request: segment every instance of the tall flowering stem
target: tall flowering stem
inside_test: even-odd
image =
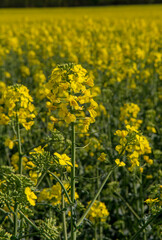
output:
[[[17,127],[16,125],[17,130],[16,128],[17,132],[18,146],[19,160],[19,174],[23,175],[22,174],[22,169],[23,171],[22,166],[22,157],[21,142],[20,127],[18,117],[16,114],[16,123]]]
[[[75,123],[71,123],[72,131],[72,156],[71,158],[72,162],[71,179],[71,199],[72,203],[75,203]],[[76,232],[74,228],[75,220],[75,211],[74,206],[71,206],[71,239],[74,240],[76,239]]]
[[[53,69],[51,76],[49,80],[45,86],[45,90],[48,101],[47,100],[46,105],[49,110],[50,115],[50,119],[53,123],[53,126],[61,121],[64,122],[66,127],[71,126],[71,133],[72,131],[71,140],[71,160],[70,164],[68,163],[71,167],[71,223],[71,240],[76,240],[76,224],[75,201],[75,169],[76,165],[75,160],[75,130],[80,131],[84,134],[88,132],[90,124],[95,122],[95,118],[97,115],[96,108],[97,110],[98,105],[93,99],[93,94],[91,89],[94,85],[92,78],[88,76],[87,72],[81,65],[69,64],[65,64],[63,65],[59,65]],[[66,165],[64,161],[63,160],[63,165]],[[58,158],[60,156],[57,152]]]
[[[14,121],[16,124],[16,131],[18,143],[19,164],[19,174],[22,175],[23,168],[22,157],[21,143],[20,128],[20,124],[27,130],[29,130],[34,123],[33,119],[35,118],[34,110],[35,110],[33,103],[32,105],[33,100],[31,96],[29,95],[29,91],[27,87],[19,84],[16,84],[12,86],[8,86],[3,93],[2,102],[4,106],[3,111],[6,117],[6,123],[7,125],[10,121]],[[14,206],[14,237],[17,238],[18,232],[18,216],[19,206],[17,202],[18,201],[15,201]]]

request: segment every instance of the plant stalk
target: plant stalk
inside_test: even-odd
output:
[[[21,144],[21,140],[20,129],[18,117],[16,114],[17,127],[17,131],[18,145],[19,160],[19,174],[22,175],[22,157]]]
[[[14,211],[14,236],[17,237],[18,229],[18,206],[19,205],[15,204]]]
[[[65,204],[64,197],[64,193],[62,190],[62,214],[63,228],[64,240],[68,240],[67,234],[66,219]]]
[[[60,184],[68,200],[71,205],[73,205],[73,202],[71,201],[68,193],[60,179],[54,174],[48,170],[48,173],[52,175]]]
[[[75,149],[76,151],[75,146],[75,123],[73,122],[71,123],[72,131],[71,139],[72,141],[72,148],[71,159],[72,163],[71,174],[71,201],[73,204],[74,205],[75,201]],[[74,206],[72,206],[71,207],[71,240],[76,240],[76,234],[74,215],[75,216]]]
[[[114,166],[106,176],[103,182],[97,192],[93,199],[84,213],[79,220],[76,225],[76,227],[80,227],[79,226],[85,218],[93,205],[95,201],[98,197],[107,181],[112,173],[114,169],[115,169],[119,166],[115,165],[117,166]]]

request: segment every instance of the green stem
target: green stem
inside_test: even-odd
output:
[[[13,221],[11,217],[8,212],[7,212],[1,208],[0,207],[0,211],[4,213],[9,219],[11,222],[12,224],[13,222]],[[1,221],[1,223],[2,223],[2,222]]]
[[[20,239],[30,237],[33,236],[37,236],[41,234],[39,232],[35,232],[37,233],[33,233],[20,236],[22,237],[17,238],[17,240],[22,240]]]
[[[99,162],[97,159],[97,171],[96,176],[97,174],[96,178],[97,176],[97,188],[98,190],[100,185],[99,170]],[[100,220],[99,227],[99,239],[102,240],[103,238],[103,228],[102,223]],[[98,199],[100,202],[101,200],[100,195],[99,194]],[[96,227],[97,229],[97,226]]]
[[[64,194],[62,191],[62,214],[63,228],[64,240],[68,240],[67,235],[66,219],[65,207]]]
[[[137,238],[140,239],[138,237],[143,230],[147,228],[146,227],[158,217],[162,212],[162,209],[160,212],[155,215],[151,216],[149,219],[137,232],[130,240],[136,240]]]
[[[73,206],[73,202],[71,201],[67,191],[64,186],[60,179],[54,174],[50,171],[48,169],[48,173],[52,175],[60,184],[68,200],[71,206],[72,204]]]
[[[141,206],[141,218],[145,217],[144,216],[144,202],[143,191],[143,187],[142,182],[143,184],[142,178],[142,174],[140,171],[140,192]],[[143,240],[147,240],[146,232],[144,228],[143,233]]]
[[[95,224],[95,240],[99,239],[98,238],[97,229],[97,224]]]
[[[119,166],[114,166],[106,176],[103,182],[97,192],[93,199],[84,213],[79,220],[76,225],[76,227],[80,227],[79,226],[87,215],[93,205],[95,201],[98,197],[103,188],[110,176],[114,169],[115,169]]]
[[[121,198],[121,199],[129,209],[138,220],[140,220],[140,218],[137,214],[129,204],[119,193],[115,192],[116,195],[120,198]]]
[[[34,187],[37,188],[39,186],[45,176],[47,172],[44,172],[39,179],[36,186]]]
[[[16,114],[17,127],[17,131],[18,145],[19,160],[19,174],[23,175],[22,174],[22,158],[21,143],[20,129],[18,117]]]
[[[133,179],[134,177],[133,182],[134,193],[136,201],[136,206],[137,210],[136,208],[138,214],[139,212],[139,202],[137,192],[136,179],[134,174]]]
[[[14,236],[17,237],[18,223],[18,206],[19,205],[15,204],[14,211]]]
[[[25,214],[20,210],[18,211],[23,218],[37,231],[39,232],[39,227],[37,227],[27,216],[26,218]],[[47,235],[47,233],[42,233],[41,235],[45,237],[46,239],[51,240],[50,236]]]
[[[71,200],[74,205],[75,201],[75,123],[73,122],[71,123],[72,131],[72,153],[71,158],[72,162],[71,177]],[[71,240],[76,240],[76,232],[74,218],[75,215],[74,206],[71,206]]]

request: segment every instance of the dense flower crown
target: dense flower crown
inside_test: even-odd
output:
[[[4,118],[6,118],[8,124],[10,119],[16,119],[17,116],[19,123],[21,123],[26,130],[29,130],[34,123],[33,119],[35,118],[35,113],[34,115],[35,108],[33,104],[32,105],[33,100],[31,96],[29,95],[29,91],[27,87],[22,85],[16,84],[17,85],[9,86],[7,87],[4,92],[2,97],[3,101],[3,106],[4,104],[3,110],[3,114]],[[5,115],[6,111],[8,113]]]
[[[100,222],[105,222],[107,218],[109,215],[109,213],[106,207],[105,203],[101,202],[96,200],[88,214],[88,218],[93,222],[96,223],[94,222],[99,222],[100,219],[102,221]],[[90,202],[87,203],[90,204]]]
[[[140,109],[137,104],[131,103],[128,103],[124,104],[124,107],[121,107],[120,120],[122,122],[125,124],[125,130],[118,130],[113,134],[116,135],[120,138],[119,142],[120,144],[116,146],[116,150],[119,154],[120,155],[126,155],[130,165],[129,170],[132,171],[136,166],[140,166],[140,157],[143,155],[144,160],[149,163],[152,164],[152,160],[147,156],[144,154],[150,154],[151,152],[151,148],[148,141],[146,137],[142,135],[142,133],[138,130],[142,122],[142,120],[137,119],[137,116],[140,110]],[[119,161],[121,160],[117,159],[115,161],[118,166],[125,166],[125,163]]]
[[[133,103],[128,103],[124,104],[124,106],[120,108],[121,113],[120,114],[120,121],[125,123],[125,125],[129,125],[133,126],[137,129],[139,128],[142,122],[142,120],[138,119],[137,118],[138,112],[139,114],[140,109],[138,105]]]
[[[46,85],[46,89],[48,89],[47,97],[49,100],[46,104],[50,112],[53,110],[58,110],[57,116],[51,116],[51,120],[54,122],[61,120],[65,121],[68,124],[77,120],[83,125],[83,132],[87,132],[90,124],[94,122],[97,115],[95,109],[97,108],[98,104],[93,100],[93,96],[90,88],[94,86],[93,80],[87,75],[87,71],[80,65],[68,64],[59,65],[53,70],[49,81]]]

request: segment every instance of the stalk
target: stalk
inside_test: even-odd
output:
[[[76,225],[76,227],[80,227],[79,226],[85,218],[93,205],[95,201],[98,197],[104,186],[112,173],[114,169],[115,169],[119,166],[114,166],[106,176],[103,182],[97,192],[93,199],[84,213],[79,220]]]
[[[97,224],[95,222],[95,240],[99,239],[98,238],[97,229]]]
[[[20,209],[19,211],[18,211],[23,218],[37,231],[40,232],[39,229],[39,227],[38,227],[26,216],[25,215]],[[40,234],[46,238],[46,239],[51,240],[50,235],[49,237],[48,233],[42,233]]]
[[[73,122],[71,123],[72,131],[72,137],[71,135],[72,141],[72,154],[71,158],[72,162],[71,177],[71,200],[74,205],[75,201],[75,123]],[[74,210],[74,206],[71,206],[71,240],[76,240],[76,232],[74,218],[75,214]]]
[[[17,204],[15,204],[14,211],[14,236],[17,237],[17,232],[18,234],[17,230],[18,232],[18,208]]]
[[[146,229],[147,226],[153,222],[154,222],[157,217],[161,214],[162,214],[162,211],[159,212],[155,215],[151,216],[145,224],[136,232],[130,240],[133,240],[140,239],[138,238],[141,232],[145,229]]]
[[[62,214],[63,228],[64,240],[68,240],[67,235],[66,219],[65,206],[64,196],[64,192],[62,190]]]
[[[115,192],[116,195],[122,200],[132,213],[137,219],[139,221],[140,221],[140,217],[138,215],[130,205],[119,193]]]
[[[16,114],[17,127],[16,131],[17,130],[18,145],[19,160],[19,174],[22,175],[22,157],[21,144],[21,140],[20,129],[18,117]]]
[[[48,170],[48,173],[52,175],[60,184],[68,200],[71,205],[73,205],[73,202],[71,201],[68,193],[60,179],[54,174]]]
[[[17,127],[16,131],[17,129],[18,146],[19,160],[19,174],[22,175],[22,159],[21,144],[20,129],[18,117],[17,113],[16,115],[16,124],[17,122],[16,129]],[[17,237],[18,225],[18,207],[17,203],[15,203],[14,212],[14,236]]]
[[[143,193],[142,178],[142,174],[140,171],[140,192],[141,206],[141,216],[142,220],[144,216],[144,200]],[[143,229],[143,239],[146,240],[147,240],[146,231],[147,230]]]
[[[103,238],[103,228],[101,220],[99,223],[99,239],[102,240]],[[99,162],[97,159],[97,188],[98,190],[100,185],[99,170]],[[98,199],[100,202],[101,200],[100,195],[99,194]],[[97,223],[95,227],[97,228]]]

